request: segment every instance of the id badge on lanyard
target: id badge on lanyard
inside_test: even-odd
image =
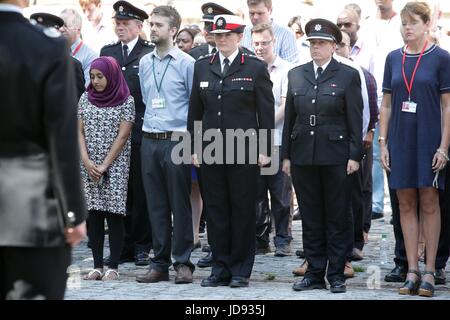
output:
[[[420,64],[421,59],[426,48],[428,43],[428,41],[426,41],[414,68],[412,75],[411,80],[409,83],[406,77],[404,64],[405,64],[407,45],[406,46],[403,54],[402,63],[402,73],[405,85],[408,92],[408,101],[406,101],[402,102],[402,112],[415,113],[417,112],[417,105],[418,104],[413,101],[411,101],[411,93],[415,75]]]

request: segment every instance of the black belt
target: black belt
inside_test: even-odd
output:
[[[143,137],[145,138],[159,140],[166,140],[171,138],[172,134],[172,132],[155,133],[143,132]]]
[[[7,158],[19,156],[27,156],[45,153],[49,152],[44,148],[33,142],[15,142],[13,143],[0,141],[0,157],[5,157]]]
[[[297,121],[301,124],[306,125],[308,125],[313,127],[318,125],[335,124],[346,124],[346,120],[345,116],[333,116],[313,115],[301,115]]]

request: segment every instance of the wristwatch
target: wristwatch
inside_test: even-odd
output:
[[[378,138],[378,142],[381,143],[381,141],[386,141],[385,137],[379,136]]]

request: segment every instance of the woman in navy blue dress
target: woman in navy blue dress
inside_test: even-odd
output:
[[[450,56],[448,52],[438,47],[428,40],[428,31],[430,27],[430,9],[425,2],[408,2],[401,12],[402,26],[401,31],[406,43],[405,47],[391,52],[386,59],[383,87],[384,93],[380,111],[380,132],[381,160],[384,168],[389,172],[389,187],[396,190],[399,201],[401,222],[409,268],[405,284],[399,290],[400,294],[418,294],[422,296],[434,296],[434,283],[435,261],[440,231],[439,189],[443,189],[445,172],[443,172],[448,160],[448,148],[450,140]],[[423,222],[427,256],[425,271],[421,278],[418,265],[418,256],[419,220],[417,216],[417,206],[420,202],[420,218]]]

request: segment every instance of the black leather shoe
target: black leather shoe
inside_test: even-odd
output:
[[[209,287],[228,286],[230,282],[231,281],[215,276],[217,275],[210,275],[209,277],[202,280],[201,285],[203,287]]]
[[[345,293],[346,291],[346,286],[344,281],[340,280],[335,280],[330,283],[330,292],[335,293]]]
[[[302,259],[306,258],[305,257],[305,255],[303,250],[296,250],[295,255]]]
[[[393,269],[392,269],[390,273],[385,276],[384,280],[387,282],[404,282],[406,279],[406,267],[399,265],[395,265],[397,266]]]
[[[439,269],[436,269],[435,276],[435,284],[438,285],[445,285],[446,281],[446,278],[445,269],[443,268]]]
[[[231,281],[229,284],[229,285],[231,288],[248,287],[249,283],[249,282],[248,278],[242,277],[232,277]]]
[[[255,255],[264,255],[271,252],[270,246],[266,245],[268,246],[260,247],[256,248]]]
[[[211,267],[212,265],[212,254],[210,251],[207,255],[202,258],[198,260],[197,265],[198,267],[203,268]]]
[[[384,217],[384,214],[379,212],[372,212],[372,218],[370,219],[375,220],[380,219]]]
[[[150,261],[150,258],[148,253],[144,252],[140,252],[136,254],[134,261],[136,266],[144,266],[149,265]]]
[[[296,291],[303,291],[317,289],[326,289],[326,285],[325,282],[322,282],[305,277],[302,280],[295,282],[292,288]]]

